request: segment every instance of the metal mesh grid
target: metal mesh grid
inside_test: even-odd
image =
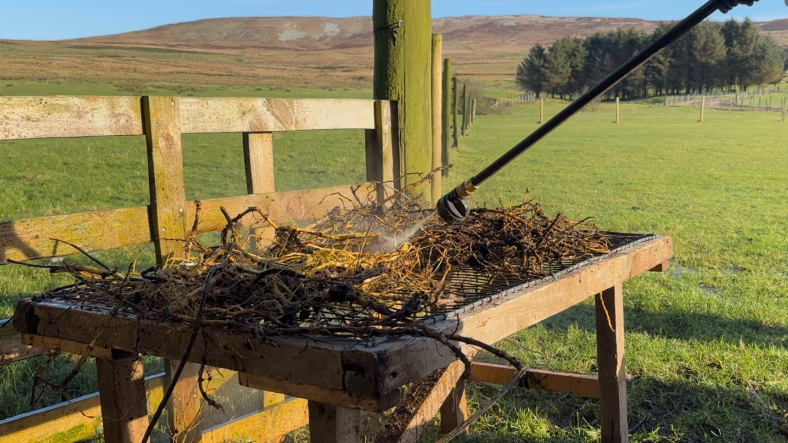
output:
[[[506,297],[518,291],[556,279],[579,268],[603,259],[615,253],[621,252],[638,244],[655,239],[657,234],[637,234],[610,232],[602,232],[609,240],[611,245],[609,253],[595,253],[582,260],[547,264],[551,272],[548,276],[534,279],[508,278],[504,275],[492,276],[481,274],[472,270],[459,272],[458,278],[454,280],[452,286],[461,296],[458,301],[438,312],[427,312],[422,321],[428,323],[438,322],[458,314],[478,307],[488,302]]]
[[[410,320],[426,323],[435,323],[482,305],[492,300],[503,298],[517,291],[556,279],[567,273],[643,242],[656,238],[655,234],[634,234],[610,232],[603,232],[610,244],[610,253],[592,253],[581,259],[564,261],[544,265],[551,274],[541,278],[524,278],[520,276],[497,274],[493,275],[471,267],[453,270],[446,279],[448,284],[443,294],[449,293],[449,297],[444,297],[439,305],[431,304],[408,316]],[[325,306],[320,315],[318,324],[322,326],[338,326],[359,325],[376,318],[374,312],[353,304],[342,303]],[[79,306],[81,310],[108,312],[112,307],[113,302],[110,298],[89,300],[85,297],[75,297],[71,290],[45,294],[42,298]],[[402,304],[414,295],[403,291],[385,294],[390,298],[402,300]],[[117,313],[132,315],[132,312],[124,308]],[[311,324],[305,323],[300,326],[315,327],[314,319]],[[254,327],[254,323],[249,323],[249,327]]]

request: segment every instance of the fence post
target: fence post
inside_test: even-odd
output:
[[[180,121],[180,102],[172,97],[142,97],[142,103],[148,158],[150,182],[151,220],[151,232],[156,252],[157,264],[165,267],[170,260],[180,258],[185,255],[178,239],[186,239],[186,197],[183,174],[183,163]],[[199,419],[200,399],[194,394],[198,376],[199,365],[187,363],[173,392],[168,413],[168,424],[171,431],[177,431],[174,441],[192,443],[200,440],[201,433]],[[179,362],[166,360],[165,369],[169,381]]]
[[[471,102],[471,110],[470,123],[473,124],[475,123],[476,107],[477,103],[477,99],[472,99]]]
[[[430,91],[431,83],[431,43],[432,29],[430,0],[373,0],[374,57],[374,73],[373,98],[377,100],[397,100],[398,136],[398,147],[401,169],[404,174],[402,186],[406,186],[419,180],[419,174],[426,174],[430,171],[432,154],[431,97]],[[425,183],[410,190],[412,196],[429,195],[429,186]]]
[[[702,122],[704,121],[704,117],[705,101],[705,95],[703,98],[702,96],[701,103],[700,120],[698,121]]]
[[[458,82],[456,77],[452,77],[452,102],[453,124],[453,147],[458,149],[459,143],[459,136],[458,115],[459,97],[459,93]]]
[[[432,60],[431,64],[432,80],[432,171],[442,166],[442,111],[442,38],[442,34],[432,34],[431,47]],[[441,196],[442,174],[436,172],[431,179],[431,195],[433,204],[436,203]]]
[[[784,98],[783,97],[782,104],[782,122],[785,122],[786,106],[786,101],[788,101],[788,99]]]
[[[619,123],[620,121],[620,102],[619,97],[616,97],[615,101],[616,107],[616,112],[615,123]]]
[[[467,82],[464,86],[465,99],[464,103],[465,125],[466,133],[469,133],[471,121],[471,98],[467,86]]]
[[[247,194],[275,192],[275,175],[273,149],[273,132],[263,133],[243,133],[242,137],[247,188]],[[269,237],[272,241],[276,231],[271,227],[251,229],[252,234],[257,237],[250,237],[250,247],[254,250],[258,250],[270,245]]]
[[[544,98],[542,97],[540,97],[540,105],[539,124],[542,124],[544,119]]]
[[[468,118],[468,103],[467,88],[467,84],[463,84],[462,97],[463,110],[462,114],[462,118],[461,135],[466,137]]]
[[[444,61],[442,96],[442,164],[447,166],[450,162],[449,155],[450,138],[451,112],[451,59],[447,58]],[[448,169],[442,171],[442,176],[448,176]]]

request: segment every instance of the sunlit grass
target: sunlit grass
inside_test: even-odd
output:
[[[629,232],[653,232],[674,237],[675,257],[668,273],[642,275],[625,285],[630,426],[634,442],[713,441],[732,442],[785,442],[783,417],[788,411],[788,284],[788,154],[784,141],[788,123],[779,123],[779,114],[708,110],[702,124],[695,109],[663,107],[660,100],[622,104],[621,123],[615,124],[612,104],[603,103],[581,113],[487,183],[473,197],[476,204],[518,203],[527,195],[541,201],[551,215],[559,211],[575,219],[590,216],[604,229]],[[0,143],[5,159],[0,176],[0,219],[148,203],[144,140],[131,138],[112,144],[100,140],[15,143]],[[599,417],[597,401],[535,391],[518,390],[510,394],[472,427],[469,442],[582,442],[599,440]],[[364,180],[363,135],[359,130],[287,134],[274,139],[278,190],[357,182]],[[521,358],[528,367],[594,375],[596,368],[593,306],[586,302],[498,344]],[[188,199],[245,194],[240,135],[185,136],[183,141]],[[480,116],[451,158],[457,164],[444,184],[445,191],[473,174],[537,127],[538,104],[513,107],[510,115]],[[0,269],[0,288],[9,301],[59,284],[43,273],[8,267]],[[477,407],[494,393],[493,387],[472,383],[470,391],[471,408]],[[547,100],[547,116],[555,114],[565,103]],[[434,441],[438,433],[432,428],[424,441]],[[15,379],[6,373],[4,383],[8,387]],[[3,308],[6,315],[12,311],[12,301]],[[19,363],[21,374],[30,363]],[[142,247],[137,254],[151,254]]]
[[[593,112],[582,112],[483,186],[475,202],[519,202],[529,188],[529,197],[539,199],[551,213],[562,212],[573,218],[592,216],[603,229],[631,232],[653,232],[674,237],[675,257],[668,273],[643,275],[625,285],[630,428],[635,442],[674,441],[785,442],[783,417],[788,410],[788,307],[788,200],[788,154],[783,142],[786,127],[775,114],[708,110],[704,123],[698,123],[697,110],[623,103],[621,123],[615,125],[613,106],[604,102]],[[598,441],[599,416],[596,402],[558,394],[520,391],[507,396],[496,413],[490,412],[474,428],[472,441],[534,441],[567,442]],[[592,374],[596,371],[593,305],[586,303],[515,335],[500,344],[535,368]],[[476,124],[453,157],[457,164],[446,188],[468,177],[537,127],[538,106],[525,104],[506,116],[478,116]],[[493,391],[475,384],[471,403],[478,405]],[[550,100],[546,109],[554,115],[564,104]]]

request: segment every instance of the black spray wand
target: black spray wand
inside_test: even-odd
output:
[[[676,25],[612,73],[503,155],[472,178],[464,182],[439,200],[437,204],[438,213],[443,220],[449,223],[456,223],[466,218],[469,212],[469,207],[466,200],[480,185],[538,142],[589,103],[603,94],[666,47],[678,39],[718,10],[726,13],[736,6],[743,4],[750,6],[757,0],[711,0]]]

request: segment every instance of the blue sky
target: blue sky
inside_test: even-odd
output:
[[[126,32],[167,24],[210,18],[233,17],[299,15],[341,17],[371,15],[372,0],[133,0],[0,0],[0,39],[56,40]],[[433,17],[477,15],[533,14],[555,16],[584,16],[629,17],[659,20],[681,19],[701,5],[703,0],[551,0],[432,0]],[[752,7],[739,6],[731,13],[738,18],[749,16],[756,20],[769,20],[788,18],[788,10],[783,0],[761,0]],[[715,19],[726,19],[721,13]]]

